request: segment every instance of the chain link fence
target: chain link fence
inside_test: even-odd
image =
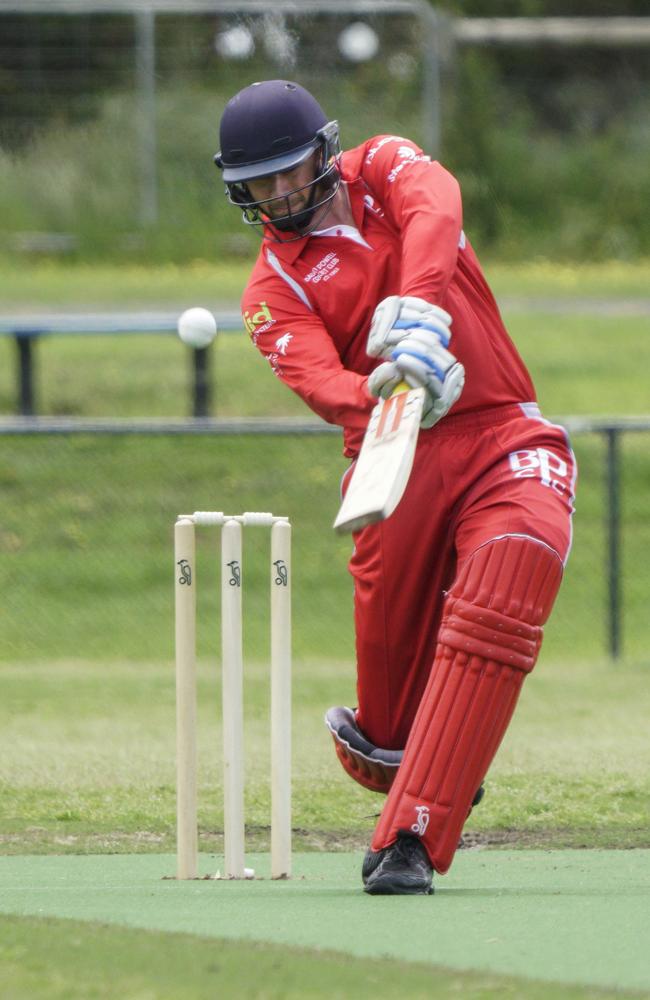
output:
[[[382,131],[413,137],[456,172],[463,187],[468,229],[477,244],[516,257],[523,252],[554,256],[627,257],[650,252],[650,224],[637,208],[650,198],[648,117],[649,107],[648,18],[601,19],[592,31],[586,18],[576,34],[569,19],[528,19],[450,18],[422,0],[355,0],[301,3],[207,0],[175,5],[167,0],[113,4],[100,0],[0,0],[0,248],[29,256],[55,254],[71,257],[174,260],[255,253],[255,240],[240,233],[236,216],[219,195],[218,177],[210,162],[218,144],[217,124],[227,97],[257,78],[290,76],[312,89],[330,115],[340,118],[345,147]]]
[[[176,515],[188,509],[263,510],[289,515],[294,525],[294,650],[297,658],[354,659],[351,584],[346,567],[351,542],[337,537],[330,528],[338,506],[337,483],[344,465],[338,433],[255,433],[205,427],[199,435],[177,425],[175,433],[134,431],[130,433],[46,432],[15,433],[20,423],[14,422],[13,432],[0,435],[0,494],[4,514],[0,534],[0,573],[3,591],[1,659],[55,661],[75,658],[120,661],[170,661],[173,656],[173,576],[172,527]],[[573,436],[580,472],[573,549],[561,595],[547,629],[544,655],[565,660],[621,655],[643,657],[650,641],[644,566],[650,554],[650,527],[645,500],[650,484],[650,421],[617,434],[616,460],[612,464],[611,435],[582,421]],[[247,656],[263,660],[268,646],[268,532],[250,530],[245,533],[244,602]],[[219,653],[218,532],[207,528],[198,533],[199,650],[204,657]]]
[[[382,129],[414,134],[430,147],[437,144],[437,100],[433,45],[426,45],[428,23],[419,13],[426,5],[407,2],[369,4],[356,0],[343,4],[270,5],[262,3],[125,4],[112,12],[106,4],[20,4],[2,0],[0,7],[0,53],[4,70],[0,77],[0,203],[5,246],[29,254],[54,252],[87,258],[111,254],[129,258],[184,259],[224,252],[252,255],[256,240],[243,237],[223,198],[212,158],[218,147],[218,122],[226,100],[242,86],[265,77],[295,77],[315,92],[332,115],[341,118],[348,146]]]

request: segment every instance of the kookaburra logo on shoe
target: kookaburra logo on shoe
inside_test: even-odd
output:
[[[428,806],[420,805],[415,807],[417,816],[417,820],[411,827],[412,832],[419,836],[423,836],[427,828],[430,819],[429,808]]]

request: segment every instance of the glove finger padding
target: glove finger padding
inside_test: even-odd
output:
[[[411,297],[401,298],[401,305],[399,315],[394,325],[396,330],[402,330],[411,331],[415,329],[423,329],[435,333],[443,346],[447,347],[451,340],[451,332],[450,327],[452,320],[451,315],[439,307],[428,303],[423,300]]]
[[[431,394],[437,397],[441,395],[443,388],[446,370],[439,366],[432,365],[429,358],[423,355],[408,352],[396,354],[394,362],[397,368],[401,373],[403,378],[411,385],[424,388]]]
[[[463,365],[457,361],[447,373],[440,395],[434,396],[426,386],[427,391],[420,426],[424,429],[430,428],[446,415],[461,395],[464,386],[465,372]],[[409,377],[405,375],[407,382]]]
[[[388,296],[376,308],[372,319],[366,351],[372,357],[389,356],[391,349],[416,329],[428,331],[437,337],[438,342],[447,347],[451,338],[450,326],[452,319],[449,313],[437,306],[415,297]]]
[[[370,328],[366,350],[368,355],[372,357],[381,357],[389,345],[388,336],[399,316],[400,306],[400,296],[394,295],[386,298],[379,303],[374,312]]]
[[[389,398],[392,394],[394,390],[403,379],[403,375],[397,365],[392,361],[386,361],[378,366],[368,377],[368,388],[371,394],[376,397],[380,396],[385,399]]]
[[[416,384],[427,387],[431,379],[437,379],[441,386],[447,373],[456,362],[455,356],[441,345],[436,333],[426,330],[413,331],[396,346],[391,355],[391,359],[401,367],[405,374],[409,374],[416,380]]]
[[[437,317],[438,320],[443,322],[446,326],[450,326],[452,322],[452,318],[450,314],[439,306],[433,304],[421,298],[413,296],[405,296],[400,298],[400,318],[405,319],[411,319],[415,320],[425,318],[430,315]]]
[[[447,349],[437,332],[427,327],[411,327],[396,344],[390,355],[394,360],[397,354],[403,351],[413,351],[427,354],[439,352],[441,357],[451,358],[453,364],[453,356]]]

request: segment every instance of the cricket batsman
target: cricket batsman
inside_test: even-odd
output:
[[[378,135],[341,153],[338,128],[307,90],[288,80],[267,80],[245,87],[227,103],[220,123],[220,152],[215,157],[230,200],[262,237],[259,254],[243,296],[243,324],[275,374],[324,419],[343,428],[344,452],[352,461],[343,481],[344,493],[374,405],[403,381],[426,392],[412,472],[402,499],[391,517],[356,531],[350,566],[354,584],[358,707],[329,709],[326,718],[340,762],[354,780],[387,796],[361,871],[365,891],[371,895],[432,893],[432,874],[448,872],[467,816],[482,795],[484,778],[510,722],[525,677],[533,669],[570,549],[576,467],[566,432],[542,418],[528,371],[511,340],[463,226],[461,195],[456,179],[408,138]]]

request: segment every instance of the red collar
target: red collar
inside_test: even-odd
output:
[[[288,264],[293,264],[300,255],[311,237],[307,235],[300,239],[284,242],[264,239],[264,251],[270,250],[281,260]],[[364,201],[365,185],[361,178],[357,177],[346,182],[350,199],[353,218],[356,226],[361,233],[366,207]]]

